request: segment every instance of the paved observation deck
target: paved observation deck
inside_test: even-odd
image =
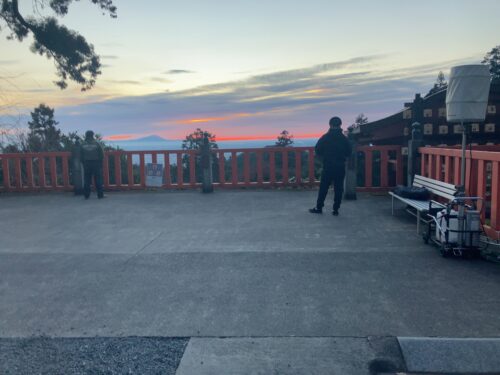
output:
[[[12,339],[33,337],[66,338],[177,337],[191,338],[177,373],[205,373],[218,354],[207,353],[208,348],[223,354],[225,345],[250,353],[255,346],[267,353],[272,352],[285,363],[281,342],[295,354],[312,349],[327,358],[339,340],[344,339],[343,349],[359,340],[357,353],[375,356],[370,338],[394,336],[425,337],[500,337],[500,271],[496,263],[441,258],[437,251],[416,236],[414,219],[405,215],[390,216],[390,200],[386,196],[359,195],[357,201],[344,201],[339,217],[332,217],[328,207],[323,215],[313,215],[306,211],[315,204],[316,190],[283,191],[220,191],[207,195],[192,191],[109,193],[105,200],[97,200],[94,195],[88,201],[68,193],[22,195],[0,194],[0,338],[12,349]],[[331,364],[315,360],[316,365],[331,369]],[[239,360],[254,366],[249,353],[245,360]],[[291,374],[295,363],[288,361],[288,369]],[[345,356],[353,359],[352,352],[346,349]],[[204,356],[211,361],[197,361]],[[230,346],[225,340],[236,340]]]

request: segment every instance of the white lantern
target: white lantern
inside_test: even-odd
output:
[[[451,68],[446,96],[446,107],[447,121],[463,123],[468,122],[481,122],[485,120],[489,93],[491,76],[487,65],[464,65]]]

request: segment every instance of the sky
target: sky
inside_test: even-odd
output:
[[[89,1],[82,0],[71,5],[68,15],[61,19],[62,23],[81,34],[94,45],[104,67],[93,90],[83,92],[72,82],[65,91],[52,84],[56,79],[53,61],[29,52],[30,38],[21,43],[7,40],[7,29],[0,29],[0,123],[25,127],[31,110],[42,102],[54,108],[56,119],[64,132],[92,129],[108,139],[132,139],[155,134],[168,139],[181,139],[198,127],[211,132],[220,140],[274,138],[285,128],[297,138],[317,137],[327,130],[329,117],[342,117],[345,129],[360,112],[373,121],[402,110],[404,102],[411,101],[416,93],[425,94],[433,85],[440,70],[447,76],[451,66],[480,62],[486,53],[500,43],[500,0],[422,0],[418,2],[407,0],[307,0],[253,0],[147,0],[115,0],[118,17],[112,20]],[[34,12],[32,0],[20,0],[22,14]],[[43,15],[48,10],[37,8]]]

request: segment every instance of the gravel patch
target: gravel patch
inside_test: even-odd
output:
[[[174,375],[182,357],[189,339],[185,338],[131,337],[117,338],[55,338],[38,337],[34,338],[0,338],[0,373],[5,375],[12,374],[20,375],[25,374],[48,374],[52,375],[61,374],[151,374]]]

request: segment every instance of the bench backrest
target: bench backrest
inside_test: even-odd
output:
[[[447,199],[451,200],[455,198],[455,193],[458,191],[455,185],[443,182],[419,175],[414,176],[413,186],[420,187],[425,187],[434,194]]]

